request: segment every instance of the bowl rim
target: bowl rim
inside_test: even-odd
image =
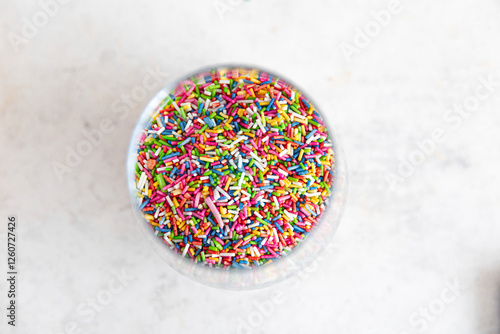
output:
[[[335,207],[337,211],[327,243],[331,243],[344,214],[348,195],[349,181],[349,170],[345,154],[343,150],[341,135],[336,128],[332,126],[322,110],[308,93],[293,81],[275,71],[270,71],[263,67],[229,63],[224,63],[203,67],[179,77],[163,86],[147,103],[140,113],[132,132],[127,150],[126,163],[126,178],[130,201],[135,216],[147,240],[160,258],[181,275],[199,283],[213,287],[231,290],[249,290],[263,288],[273,285],[280,281],[286,280],[295,275],[310,265],[323,255],[328,245],[322,244],[313,256],[308,257],[286,273],[279,275],[274,278],[258,283],[251,283],[244,285],[231,284],[225,281],[213,282],[203,278],[207,276],[200,273],[217,276],[224,272],[235,272],[226,276],[244,275],[248,277],[250,273],[266,276],[265,271],[272,266],[277,267],[281,262],[281,267],[285,266],[283,259],[289,259],[288,263],[295,258],[299,251],[305,252],[304,246],[310,244],[313,237],[326,218],[328,212],[334,208],[333,201],[340,198],[340,202]],[[183,257],[173,251],[157,236],[152,231],[151,225],[144,219],[136,203],[136,197],[135,164],[137,160],[137,151],[138,135],[142,133],[145,125],[164,100],[180,83],[198,75],[214,70],[233,69],[238,68],[248,70],[257,70],[285,82],[295,89],[301,92],[314,107],[320,115],[325,124],[331,139],[335,160],[334,176],[332,191],[325,209],[320,218],[308,236],[290,251],[290,253],[262,266],[239,270],[216,268],[201,265]],[[193,275],[193,271],[198,271],[198,275]],[[190,273],[189,268],[194,268]],[[339,170],[341,174],[339,180]],[[340,192],[337,187],[341,187]]]

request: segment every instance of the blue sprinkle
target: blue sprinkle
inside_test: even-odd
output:
[[[170,173],[169,176],[169,178],[172,178],[175,174],[177,170],[177,169],[175,166]]]
[[[141,210],[150,202],[150,198],[147,199],[147,200],[143,202],[139,208]]]
[[[305,230],[296,225],[294,225],[293,228],[295,231],[301,232],[305,232]]]
[[[318,129],[313,129],[312,131],[307,134],[305,138],[308,139],[312,136],[314,135],[314,134],[317,130]]]
[[[266,111],[269,111],[273,105],[275,100],[274,98],[273,98],[268,105]]]
[[[282,233],[284,232],[280,225],[277,223],[274,224],[278,230]]]

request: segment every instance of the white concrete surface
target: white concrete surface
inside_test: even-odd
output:
[[[0,268],[5,271],[5,231],[7,214],[19,215],[19,272],[18,327],[7,329],[4,309],[1,315],[1,333],[16,333],[248,333],[492,333],[500,333],[500,154],[498,148],[500,141],[500,2],[496,0],[403,1],[379,33],[371,11],[395,9],[385,1],[197,1],[70,1],[51,8],[54,17],[45,16],[38,2],[0,0],[0,216],[2,237]],[[307,89],[342,135],[350,169],[350,198],[336,238],[332,255],[300,279],[262,290],[242,292],[216,290],[188,280],[171,269],[150,248],[132,216],[125,183],[125,154],[132,128],[142,108],[161,85],[185,73],[207,65],[226,62],[254,64],[280,72]],[[87,139],[83,131],[96,131],[103,119],[111,119],[114,128],[59,180],[52,163],[66,164],[66,155]],[[161,82],[125,110],[121,95],[138,91],[150,69],[158,68]],[[373,38],[348,61],[340,47],[363,42],[357,29],[367,25]],[[468,103],[469,113],[447,112],[457,104]],[[5,305],[5,280],[0,279],[0,304]],[[424,140],[430,152],[422,156],[416,151]],[[418,166],[402,167],[401,159],[416,161]],[[479,84],[481,97],[477,107],[473,97]],[[439,143],[428,144],[437,128]],[[273,305],[269,301],[274,293],[283,294]],[[489,89],[480,82],[489,79],[496,83]],[[386,179],[389,175],[397,180],[392,188]],[[115,270],[127,275],[117,282]]]

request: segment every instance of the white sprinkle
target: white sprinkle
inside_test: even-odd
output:
[[[141,190],[143,188],[147,178],[147,176],[143,171],[142,173],[137,186],[137,189]]]
[[[290,175],[289,174],[280,168],[278,168],[278,172],[279,172],[284,175],[286,176]]]
[[[235,253],[220,253],[219,255],[222,257],[234,257],[235,255]]]
[[[186,257],[184,256],[186,255],[188,250],[190,246],[190,245],[188,242],[184,249],[182,255],[182,257]]]
[[[260,119],[259,118],[256,122],[256,123],[259,127],[263,133],[267,132],[266,128],[264,128],[262,124]]]
[[[174,207],[174,204],[168,195],[166,198],[168,202],[171,207]]]
[[[178,106],[175,101],[172,103],[175,109],[179,112],[180,112],[180,108]]]
[[[172,247],[174,247],[174,246],[172,242],[168,237],[170,234],[169,232],[168,234],[164,234],[164,236],[163,237],[166,242]]]
[[[284,213],[292,220],[296,218],[296,215],[291,214],[291,213],[286,210],[284,210]]]
[[[253,246],[254,250],[254,252],[259,258],[261,255],[259,251],[258,251],[257,247]]]
[[[229,200],[230,196],[230,195],[219,186],[217,186],[216,189],[217,190]]]
[[[155,151],[155,156],[158,156],[162,148],[161,146],[159,147],[158,148],[156,152]]]

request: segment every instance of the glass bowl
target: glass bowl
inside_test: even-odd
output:
[[[206,285],[219,288],[237,290],[246,290],[266,287],[289,278],[311,264],[323,253],[335,234],[343,213],[347,197],[348,181],[348,169],[338,134],[330,124],[329,115],[322,111],[306,92],[291,81],[270,71],[252,66],[230,65],[219,65],[196,71],[170,83],[158,92],[150,102],[145,107],[134,128],[128,149],[126,170],[129,193],[131,202],[136,219],[151,246],[164,261],[175,270],[186,277]],[[153,228],[143,217],[137,203],[135,166],[139,141],[144,129],[149,125],[151,115],[159,109],[165,99],[183,82],[195,78],[203,80],[204,77],[213,75],[215,73],[234,71],[241,73],[249,72],[258,73],[265,73],[298,90],[314,105],[324,121],[333,144],[333,148],[335,159],[333,188],[327,206],[320,219],[312,229],[308,236],[288,254],[264,265],[247,269],[227,269],[204,266],[189,259],[183,257],[173,251],[164,243],[162,238],[155,236]]]

